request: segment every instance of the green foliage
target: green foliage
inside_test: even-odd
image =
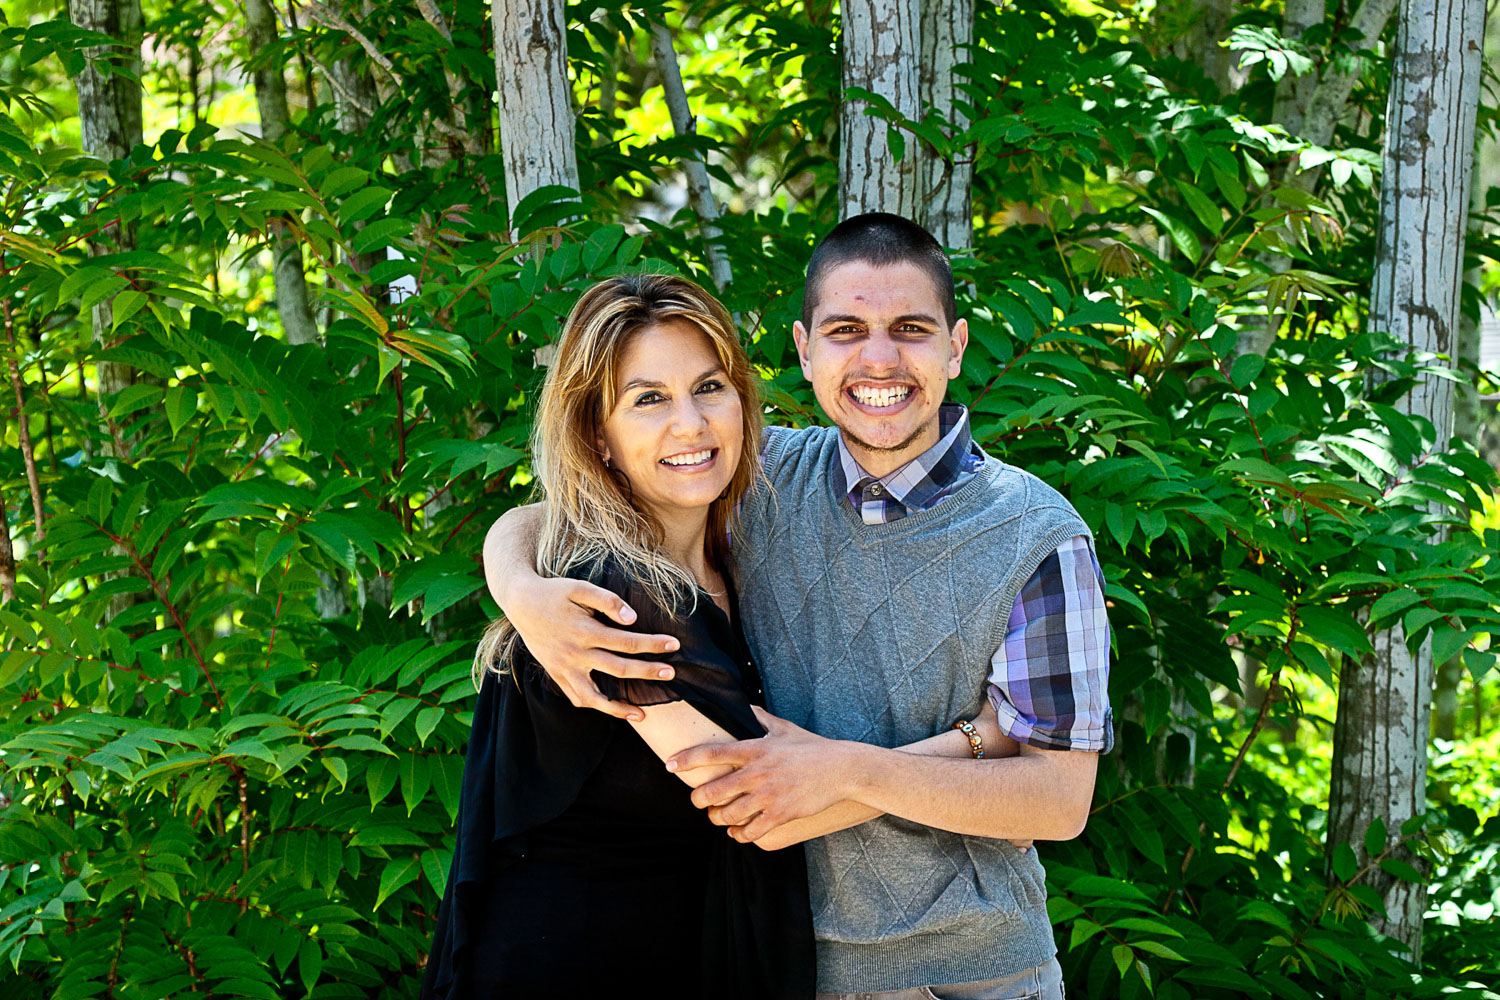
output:
[[[0,485],[20,572],[0,618],[0,947],[8,997],[413,996],[448,863],[472,693],[469,653],[488,614],[478,550],[487,524],[526,495],[531,406],[550,342],[584,286],[636,267],[704,275],[702,235],[690,213],[671,219],[651,199],[689,144],[708,151],[719,181],[758,195],[720,222],[735,281],[726,291],[781,421],[818,419],[789,338],[810,245],[832,221],[838,87],[837,24],[820,5],[703,5],[679,41],[710,116],[696,145],[672,138],[638,64],[645,11],[576,5],[570,44],[581,115],[582,220],[572,192],[549,190],[508,206],[497,157],[439,146],[430,126],[458,101],[482,111],[493,81],[481,7],[461,9],[448,44],[409,4],[385,2],[354,18],[399,73],[365,133],[341,128],[327,85],[301,83],[306,109],[281,145],[225,133],[209,122],[161,131],[123,160],[103,165],[56,141],[12,89],[0,149],[12,193],[0,207],[0,295],[44,513],[36,524],[18,430],[7,426]],[[1095,998],[1480,996],[1499,947],[1494,803],[1466,792],[1488,758],[1451,747],[1435,760],[1433,807],[1419,823],[1328,847],[1316,711],[1368,645],[1365,625],[1395,622],[1486,678],[1500,533],[1467,527],[1496,480],[1471,449],[1392,407],[1417,380],[1447,373],[1362,326],[1372,207],[1368,149],[1341,147],[1314,194],[1280,184],[1276,164],[1302,146],[1271,127],[1258,75],[1234,108],[1205,103],[1176,83],[1186,70],[1123,27],[1030,0],[982,10],[958,120],[888,118],[906,150],[974,160],[978,246],[956,262],[974,340],[952,396],[969,404],[984,447],[1062,488],[1095,530],[1112,606],[1119,750],[1102,761],[1093,819],[1079,841],[1042,846],[1069,990]],[[1433,880],[1429,956],[1417,970],[1369,930],[1374,875]],[[270,301],[269,252],[288,233],[304,255],[325,340],[287,345]],[[305,26],[286,43],[286,63],[369,65],[344,33]],[[41,18],[0,36],[22,60],[51,38],[71,71],[83,38]],[[1250,24],[1237,42],[1279,73],[1300,71],[1300,52]],[[1286,322],[1269,356],[1235,356],[1236,327],[1271,312]],[[140,373],[122,392],[100,393],[105,364]],[[109,302],[105,343],[90,338],[88,308]],[[613,110],[591,99],[604,73],[619,85]],[[171,31],[193,39],[214,22],[184,20]],[[1266,693],[1246,706],[1241,671]]]

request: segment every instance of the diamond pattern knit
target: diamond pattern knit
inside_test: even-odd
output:
[[[971,718],[983,705],[990,658],[1002,641],[1017,593],[1042,560],[1065,538],[1090,532],[1066,500],[1034,476],[992,458],[946,503],[886,524],[868,525],[831,489],[829,477],[838,458],[836,428],[770,431],[762,461],[770,486],[745,502],[735,550],[744,627],[775,713],[824,736],[895,747],[943,732],[959,718]],[[1024,971],[1049,959],[1056,952],[1045,908],[1044,875],[1035,851],[1021,853],[1006,841],[952,834],[890,816],[806,844],[819,962],[818,989],[828,992],[866,992],[985,980]]]

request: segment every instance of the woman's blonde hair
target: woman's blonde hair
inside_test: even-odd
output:
[[[615,382],[617,363],[631,339],[644,328],[672,320],[687,321],[705,334],[741,403],[743,443],[729,486],[709,507],[706,540],[707,558],[716,566],[728,565],[729,533],[738,505],[760,476],[759,449],[762,421],[756,376],[727,311],[717,299],[689,279],[669,275],[643,274],[610,278],[589,288],[570,311],[540,395],[532,436],[532,467],[543,515],[535,568],[541,576],[559,577],[581,567],[595,567],[611,555],[628,569],[659,605],[677,614],[692,606],[698,591],[693,574],[662,552],[663,528],[652,514],[634,503],[624,476],[605,465],[598,446],[605,420],[616,404]],[[475,686],[487,669],[503,673],[511,661],[518,636],[503,617],[489,624],[475,654]]]

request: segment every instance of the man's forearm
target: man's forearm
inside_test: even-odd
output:
[[[503,611],[508,603],[507,595],[509,588],[519,580],[534,576],[537,551],[537,538],[540,530],[542,513],[539,505],[533,504],[510,509],[494,522],[487,533],[483,547],[483,559],[486,582],[492,597]]]
[[[883,811],[861,802],[845,800],[816,814],[783,824],[756,841],[757,845],[767,850],[776,850],[858,825],[883,815]],[[915,755],[955,758],[970,758],[971,750],[968,738],[953,729],[899,748],[897,752]],[[986,744],[993,747],[1004,741],[995,724],[993,733],[986,731]],[[985,724],[976,719],[982,730]]]
[[[956,759],[928,756],[858,744],[845,744],[838,767],[851,799],[877,810],[921,824],[957,833],[1003,839],[1067,840],[1078,835],[1087,821],[1098,758],[1095,753],[1023,750],[1019,756],[994,760]]]

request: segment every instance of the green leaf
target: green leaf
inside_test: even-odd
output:
[[[1402,880],[1416,884],[1424,884],[1429,880],[1409,863],[1397,858],[1384,858],[1379,863],[1379,867],[1387,873]]]
[[[381,875],[379,889],[373,909],[378,909],[385,900],[402,887],[416,880],[421,875],[421,866],[419,858],[415,857],[393,859],[386,866]]]
[[[340,749],[377,752],[389,755],[394,755],[393,751],[383,743],[367,735],[361,734],[351,734],[334,739],[324,745],[324,749]]]
[[[115,396],[110,406],[109,414],[113,419],[156,404],[163,396],[163,389],[159,386],[141,383],[128,386]]]
[[[1238,388],[1247,388],[1261,373],[1265,364],[1265,357],[1258,354],[1245,354],[1235,359],[1230,372],[1230,381]]]
[[[1251,899],[1242,906],[1238,912],[1239,918],[1258,921],[1269,924],[1289,934],[1295,933],[1290,921],[1284,912],[1267,902],[1259,899]]]
[[[354,192],[338,208],[337,217],[340,227],[365,220],[385,208],[393,193],[391,189],[378,186],[373,186]]]
[[[421,836],[404,826],[381,824],[358,829],[349,842],[350,847],[414,845],[422,845],[426,843]]]
[[[189,386],[179,385],[167,390],[165,396],[165,411],[170,424],[173,438],[196,412],[197,392]]]
[[[1370,608],[1369,617],[1372,625],[1378,624],[1388,617],[1422,601],[1423,597],[1411,590],[1403,588],[1384,594],[1375,601]]]
[[[431,770],[426,756],[418,753],[407,753],[401,757],[400,766],[401,792],[409,817],[428,794],[431,783]]]
[[[305,990],[311,994],[320,977],[323,965],[323,951],[318,942],[310,937],[303,940],[298,952],[298,967],[299,977]]]
[[[1070,936],[1069,951],[1075,950],[1080,945],[1084,943],[1097,934],[1103,931],[1102,925],[1085,918],[1080,918],[1073,922]]]
[[[369,172],[361,168],[352,166],[345,166],[332,171],[319,186],[319,195],[326,201],[348,194],[365,183],[369,178]]]
[[[1202,256],[1202,247],[1196,235],[1182,222],[1148,206],[1142,206],[1142,210],[1155,219],[1177,248],[1189,261],[1196,261]]]
[[[1148,896],[1132,885],[1121,880],[1095,875],[1084,875],[1067,884],[1066,889],[1071,894],[1086,897],[1108,899],[1150,901]]]
[[[1173,181],[1194,214],[1211,233],[1217,236],[1222,230],[1224,223],[1222,209],[1217,205],[1200,189],[1186,180],[1178,179]]]
[[[1351,846],[1347,843],[1340,843],[1335,849],[1332,860],[1332,870],[1340,882],[1347,883],[1351,881],[1357,872],[1357,859]]]
[[[340,758],[324,755],[319,758],[324,766],[339,783],[341,791],[347,786],[348,776],[348,767],[344,760]]]
[[[147,301],[146,293],[133,289],[126,289],[118,294],[112,303],[113,321],[112,330],[118,330],[119,326],[132,317]]]
[[[440,707],[427,707],[418,713],[416,721],[416,731],[421,745],[425,747],[426,741],[443,717],[445,710]]]

